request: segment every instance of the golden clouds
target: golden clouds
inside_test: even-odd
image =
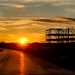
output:
[[[11,7],[18,8],[24,8],[25,6],[20,4],[14,3],[0,3],[0,5]]]
[[[19,25],[23,25],[33,22],[30,20],[14,20],[16,21],[11,20],[7,20],[5,21],[0,21],[1,26],[12,26]]]

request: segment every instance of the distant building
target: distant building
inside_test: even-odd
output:
[[[62,28],[49,28],[51,29],[47,29],[46,32],[46,42],[49,43],[66,43],[75,42],[75,29],[73,28],[64,28],[66,29]]]

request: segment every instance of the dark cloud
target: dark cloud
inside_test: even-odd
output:
[[[71,21],[75,22],[75,18],[71,18],[63,17],[58,17],[57,15],[57,18],[64,19],[68,21]]]
[[[63,23],[68,24],[71,22],[68,21],[56,20],[44,19],[37,19],[32,21],[44,22],[53,23],[62,23],[65,24]]]

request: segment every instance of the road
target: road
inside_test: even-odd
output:
[[[0,75],[75,75],[75,72],[73,72],[69,70],[67,70],[58,66],[51,63],[40,58],[38,58],[32,55],[26,53],[20,52],[22,51],[18,51],[10,50],[11,51],[7,50],[9,51],[5,50],[1,52],[0,53]]]

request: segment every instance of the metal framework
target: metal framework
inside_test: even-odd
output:
[[[73,28],[64,28],[66,29],[62,28],[51,28],[47,30],[46,31],[46,42],[49,43],[66,43],[75,42],[75,29]]]

